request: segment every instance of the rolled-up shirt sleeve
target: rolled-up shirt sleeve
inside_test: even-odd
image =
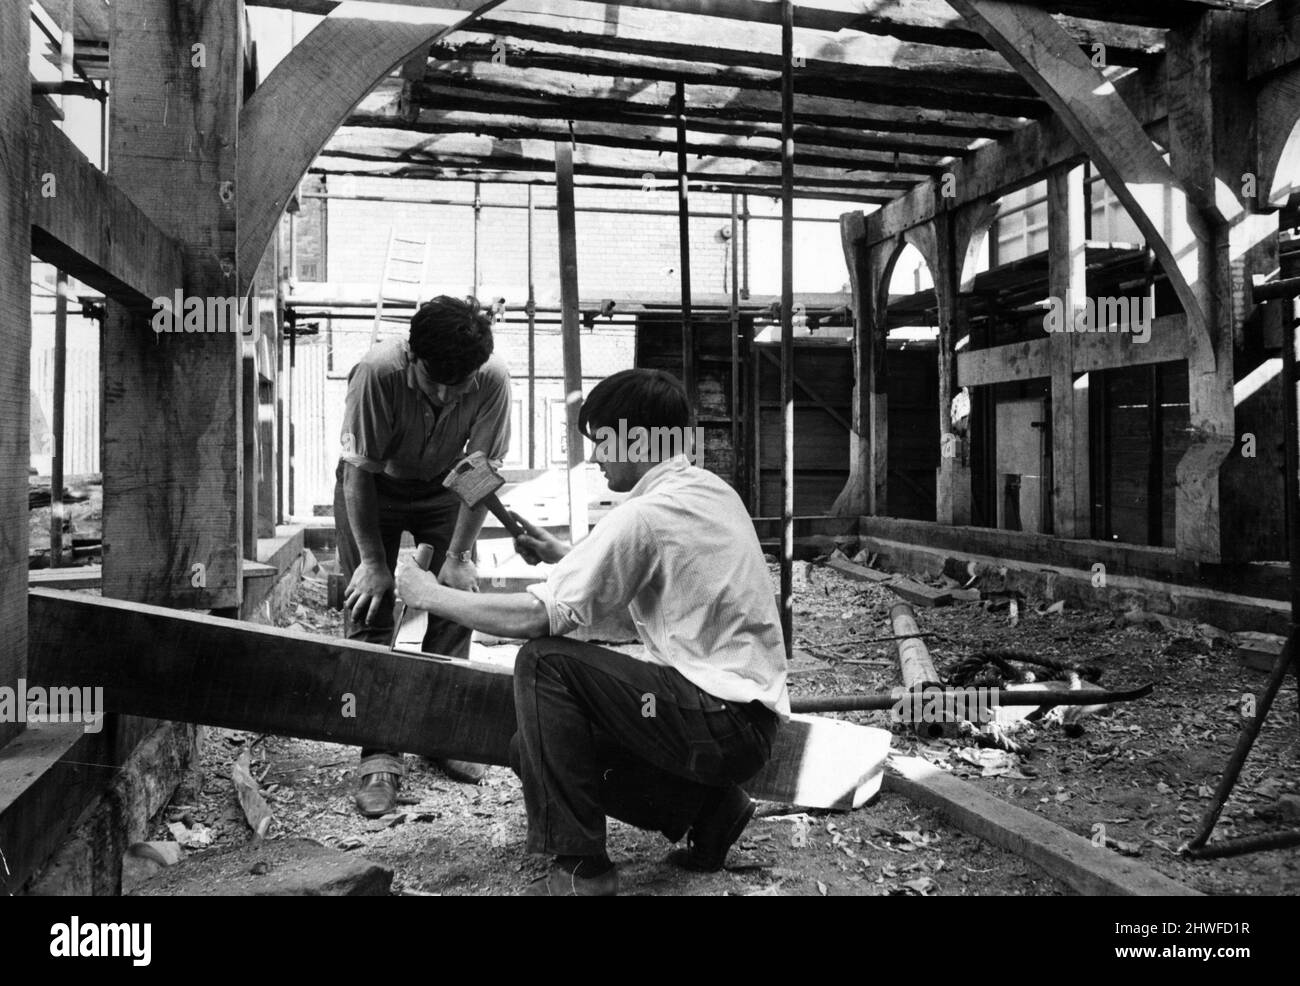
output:
[[[528,587],[528,591],[541,601],[547,610],[550,636],[560,636],[580,627],[589,627],[613,615],[625,612],[629,602],[654,578],[657,556],[643,520],[633,503],[627,503],[611,512],[553,568],[546,581]]]
[[[383,472],[393,437],[395,412],[393,398],[388,389],[388,382],[369,364],[362,362],[356,365],[349,375],[346,395],[341,438],[341,459],[363,470],[376,473]]]
[[[495,357],[487,365],[480,386],[484,389],[466,447],[467,454],[482,450],[494,469],[501,469],[509,450],[511,431],[510,419],[511,407],[511,381],[504,362]]]

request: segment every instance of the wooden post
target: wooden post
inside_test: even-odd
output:
[[[1073,368],[1074,335],[1067,331],[1049,335],[1049,356],[1051,371],[1052,486],[1052,530],[1058,537],[1086,538],[1091,536],[1091,504],[1089,474],[1088,399],[1086,374],[1076,380]],[[1051,171],[1047,179],[1048,241],[1048,296],[1061,302],[1067,325],[1072,327],[1074,315],[1086,302],[1085,186],[1082,166]]]
[[[794,5],[792,0],[782,0],[781,10],[782,26],[782,191],[781,398],[783,421],[782,450],[782,509],[780,575],[782,629],[788,658],[793,655],[793,623],[792,588],[794,488],[793,307],[793,208],[794,152],[793,117],[794,113],[793,52]]]
[[[676,85],[677,126],[676,131],[679,242],[683,362],[683,379],[693,420],[697,412],[698,395],[696,385],[695,351],[692,312],[692,299],[690,259],[689,200],[689,176],[687,166],[686,135],[684,116],[685,104],[685,85],[679,80]]]
[[[56,278],[54,371],[51,426],[53,442],[51,468],[50,560],[52,567],[59,567],[62,558],[65,509],[63,498],[65,410],[66,398],[67,314],[68,275],[60,268]],[[61,29],[60,46],[61,81],[66,84],[74,81],[74,39],[75,7],[73,0],[65,0],[59,21]],[[61,109],[67,102],[61,95],[58,101]]]
[[[934,217],[931,249],[926,256],[934,280],[938,313],[937,368],[940,453],[936,482],[936,521],[945,524],[969,524],[969,474],[961,469],[958,443],[952,427],[952,403],[956,393],[955,344],[965,325],[960,297],[960,264],[964,251],[954,212],[944,211]],[[958,489],[964,481],[966,489]]]
[[[242,483],[243,511],[242,550],[244,559],[257,561],[259,460],[258,423],[258,405],[259,387],[255,356],[250,351],[241,358],[242,435],[243,471]]]
[[[280,438],[277,431],[278,369],[283,319],[278,295],[279,239],[277,235],[269,246],[254,282],[254,293],[260,306],[257,314],[261,327],[261,338],[257,345],[257,379],[256,424],[258,439],[259,472],[257,496],[257,537],[273,538],[279,518],[279,461],[282,454]]]
[[[558,236],[560,259],[561,321],[562,349],[565,395],[570,541],[575,543],[585,537],[588,525],[583,440],[578,423],[583,394],[582,389],[578,279],[574,193],[573,147],[569,141],[555,143]]]
[[[64,483],[64,449],[66,386],[68,276],[60,269],[56,280],[54,361],[51,427],[53,443],[51,467],[50,563],[52,567],[60,567],[62,557],[65,508],[62,494]]]
[[[107,596],[187,607],[236,610],[241,602],[242,476],[239,316],[227,319],[226,331],[156,333],[148,321],[110,302],[102,336],[104,543],[103,590]],[[237,133],[242,74],[239,0],[123,0],[114,4],[111,148],[112,178],[163,230],[183,243],[185,277],[175,289],[204,308],[202,328],[217,329],[218,302],[241,296],[235,270]]]
[[[1279,266],[1277,216],[1262,209],[1263,186],[1250,196],[1244,183],[1258,176],[1259,146],[1271,129],[1289,124],[1289,117],[1270,116],[1260,91],[1244,78],[1242,52],[1247,48],[1246,16],[1227,11],[1207,11],[1167,32],[1170,164],[1188,190],[1189,208],[1225,222],[1214,227],[1212,242],[1205,250],[1205,277],[1213,286],[1213,304],[1207,306],[1214,342],[1193,335],[1187,355],[1189,420],[1188,447],[1177,464],[1175,549],[1180,556],[1223,563],[1285,558],[1282,519],[1286,510],[1276,472],[1285,469],[1281,436],[1281,385],[1276,379],[1240,401],[1234,387],[1249,366],[1251,345],[1242,346],[1247,320],[1261,316],[1252,299],[1252,275],[1274,276]],[[1244,434],[1256,436],[1254,456],[1241,455]]]
[[[6,357],[0,361],[0,531],[0,619],[0,687],[14,688],[26,673],[28,642],[27,581],[29,538],[27,496],[29,460],[31,324],[30,320],[31,176],[29,172],[31,95],[28,65],[30,29],[28,4],[20,3],[0,4],[0,65],[17,66],[0,71],[0,344]],[[23,729],[23,725],[11,721],[0,721],[0,747]]]
[[[892,272],[891,256],[902,247],[901,238],[868,247],[866,267],[869,322],[866,327],[870,346],[869,355],[870,404],[869,427],[869,463],[866,471],[867,481],[868,513],[881,516],[888,514],[888,480],[889,404],[887,369],[888,351],[886,345],[887,338],[888,272]]]
[[[750,470],[752,487],[752,497],[750,508],[752,516],[763,516],[761,418],[762,375],[761,364],[755,342],[750,339],[750,356],[748,364],[751,382],[751,399],[748,406],[750,426],[750,439],[749,446],[751,454]]]
[[[527,328],[528,372],[527,408],[524,416],[528,423],[528,466],[530,470],[536,467],[536,433],[535,421],[537,414],[535,394],[536,360],[535,346],[536,304],[534,277],[534,218],[535,214],[533,189],[530,184],[527,188],[527,270],[528,296],[526,304]]]
[[[473,245],[472,278],[473,282],[470,293],[472,297],[478,298],[481,279],[480,243],[481,236],[482,214],[481,187],[480,183],[477,179],[474,183],[473,216]]]
[[[852,350],[854,377],[849,444],[850,474],[845,486],[832,505],[831,514],[839,516],[859,516],[872,513],[871,498],[871,406],[874,390],[874,321],[868,251],[864,242],[863,216],[861,212],[842,214],[840,222],[842,244],[849,273],[854,323]]]

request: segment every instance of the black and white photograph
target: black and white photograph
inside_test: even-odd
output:
[[[186,915],[157,898],[544,896],[998,897],[1004,918],[872,905],[886,950],[964,933],[1074,970],[1197,966],[1219,979],[1282,950],[1284,912],[1259,901],[1300,893],[1300,368],[1300,0],[0,0],[0,891],[15,898],[14,947],[37,961],[186,975]],[[337,945],[377,973],[386,933],[429,916],[327,918],[357,932]],[[208,926],[260,913],[214,900],[188,918]],[[1036,907],[1007,897],[1130,898]]]

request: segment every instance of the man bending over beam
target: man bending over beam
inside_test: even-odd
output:
[[[599,440],[594,457],[613,491],[631,494],[574,547],[529,524],[515,545],[524,558],[555,563],[548,579],[523,593],[479,595],[449,587],[410,563],[398,567],[397,592],[407,605],[500,636],[530,638],[518,653],[514,673],[517,732],[512,742],[512,760],[522,780],[528,819],[527,849],[555,856],[548,874],[525,889],[524,895],[616,895],[617,870],[606,854],[606,816],[688,843],[668,856],[672,863],[698,871],[718,871],[755,811],[753,803],[740,787],[769,760],[776,729],[789,712],[785,653],[773,588],[751,520],[737,494],[720,478],[691,464],[684,453],[667,457],[645,435],[656,427],[688,435],[689,406],[682,383],[662,370],[634,369],[613,375],[595,386],[580,412],[580,428],[588,438],[618,433],[620,441]],[[638,658],[565,638],[563,634],[619,614],[630,618],[645,649]]]

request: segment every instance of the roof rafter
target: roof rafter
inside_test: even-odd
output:
[[[569,122],[559,118],[545,119],[448,109],[422,111],[416,121],[400,121],[381,113],[355,113],[345,123],[345,127],[396,129],[411,135],[412,143],[423,142],[421,134],[467,134],[509,139],[567,140],[570,136]],[[936,157],[910,153],[885,154],[800,143],[796,148],[796,163],[835,168],[857,167],[896,170],[903,174],[936,175],[944,170]],[[670,125],[601,123],[598,127],[575,127],[575,140],[581,144],[676,153],[676,129]],[[779,138],[769,135],[756,137],[737,135],[711,139],[689,135],[685,151],[691,155],[778,162],[780,158]]]
[[[589,78],[560,71],[524,70],[522,66],[496,65],[486,62],[431,63],[427,78],[438,87],[471,90],[477,93],[549,99],[574,107],[620,106],[658,112],[671,112],[675,92],[672,84],[623,77]],[[800,125],[861,128],[880,131],[956,137],[969,140],[1006,134],[1015,128],[1018,119],[986,113],[862,104],[846,98],[801,96],[795,102],[795,122]],[[779,92],[735,86],[725,77],[709,85],[688,85],[686,118],[705,116],[719,119],[780,124]],[[426,104],[429,91],[418,82],[411,87],[417,105]]]
[[[622,101],[611,101],[545,98],[493,92],[475,92],[452,86],[440,86],[423,83],[418,87],[407,87],[397,79],[390,79],[367,98],[357,110],[358,114],[381,114],[391,118],[390,126],[402,125],[398,121],[416,121],[424,110],[460,113],[649,127],[676,126],[676,115],[664,108],[625,105]],[[885,130],[795,124],[796,144],[943,156],[962,154],[974,136],[970,133],[950,137],[909,134]],[[781,140],[778,123],[721,119],[693,109],[686,114],[686,125],[689,132]]]
[[[509,139],[461,134],[414,135],[420,138],[412,142],[412,133],[398,129],[341,127],[322,152],[322,157],[427,165],[499,163],[516,170],[523,161],[553,168],[554,138]],[[830,167],[796,164],[797,180],[808,186],[822,185],[857,186],[904,191],[928,174],[938,173],[933,167],[888,169],[877,167]],[[676,177],[676,158],[664,152],[608,148],[579,143],[575,151],[575,164],[634,176]],[[691,160],[689,170],[694,175],[744,183],[746,177],[780,181],[780,165],[756,160],[751,164],[728,158],[704,157]]]

